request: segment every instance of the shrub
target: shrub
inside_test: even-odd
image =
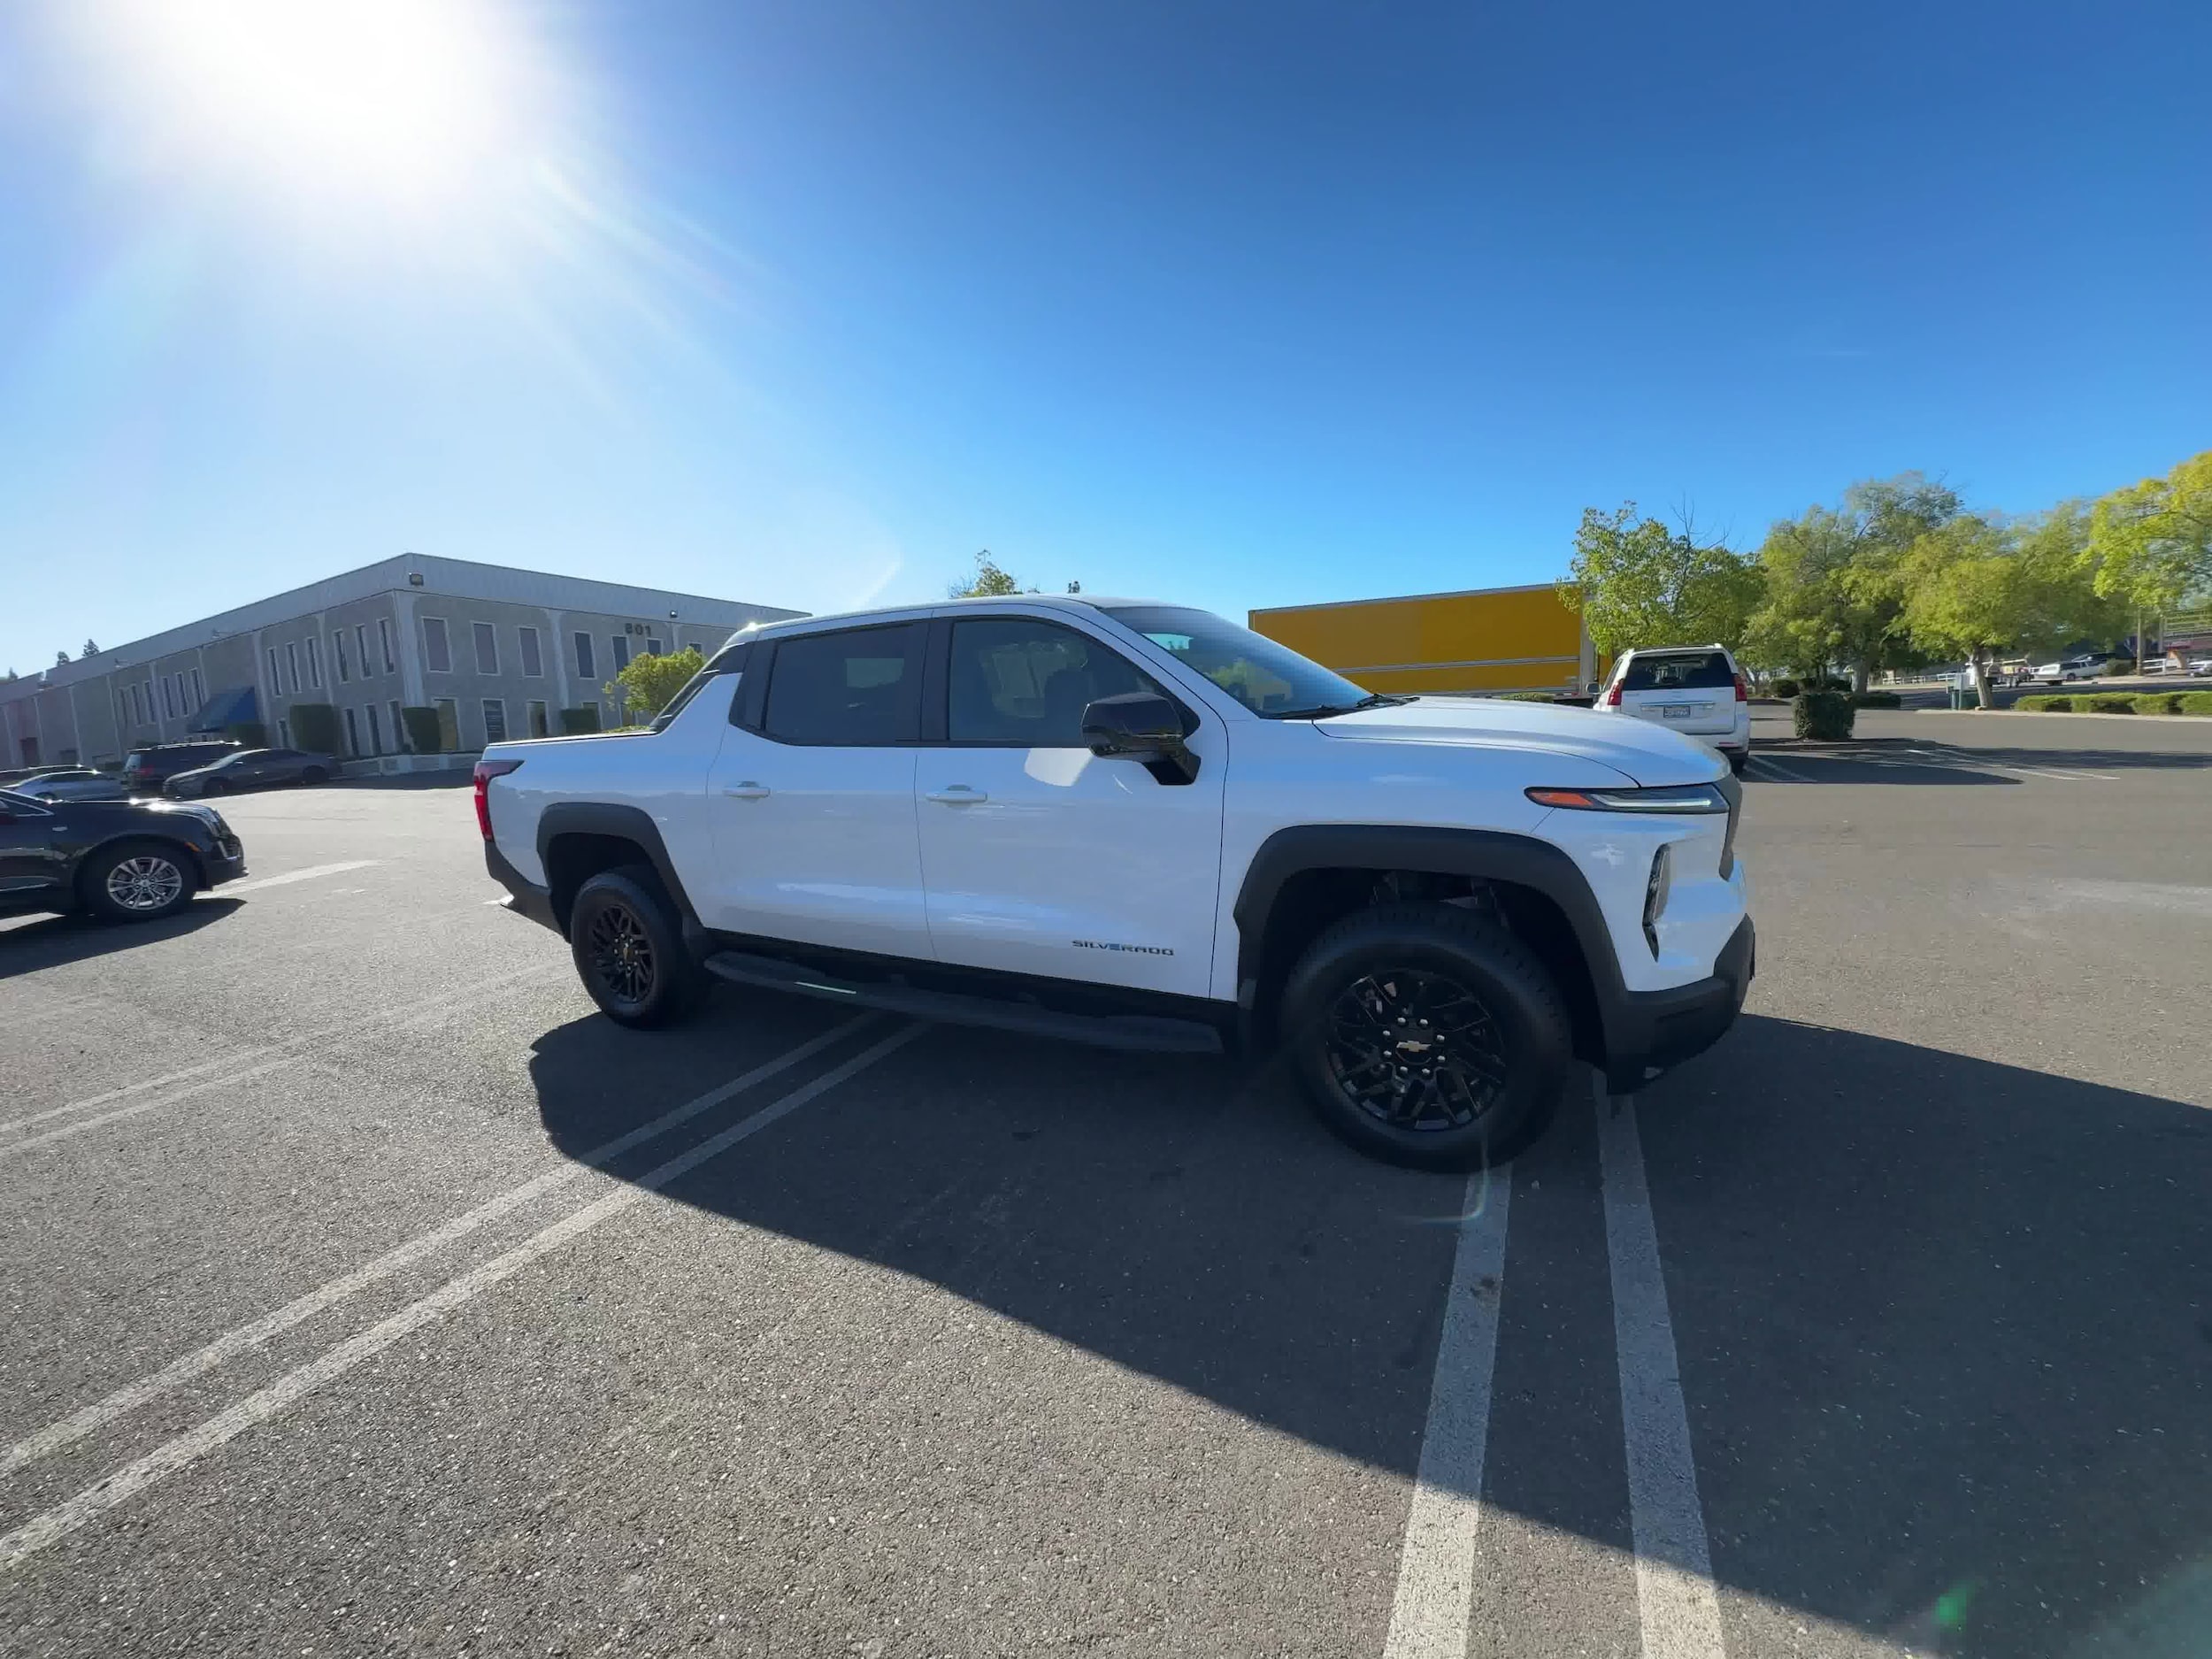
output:
[[[2212,691],[2191,691],[2177,694],[2175,711],[2181,714],[2212,716]]]
[[[2080,699],[2082,708],[2089,711],[2101,713],[2136,713],[2134,697],[2126,694],[2106,693],[2094,694]]]
[[[315,753],[334,755],[341,752],[340,722],[337,710],[328,703],[298,703],[292,705],[289,712],[292,737],[296,747]]]
[[[2180,700],[2184,693],[2161,692],[2138,694],[2132,697],[2134,710],[2140,714],[2161,715],[2178,713]]]
[[[1848,696],[1830,689],[1801,693],[1792,702],[1793,731],[1798,737],[1829,741],[1843,741],[1851,737],[1856,713]]]
[[[593,734],[600,730],[599,711],[596,705],[588,704],[559,710],[559,726],[563,735]]]
[[[1850,700],[1854,708],[1897,709],[1901,708],[1901,700],[1897,693],[1881,690],[1870,690],[1866,692],[1851,694]]]
[[[1550,691],[1538,690],[1521,690],[1487,694],[1498,700],[1524,701],[1551,703],[1558,700],[1558,694]]]
[[[268,746],[267,727],[260,721],[240,721],[226,726],[222,733],[225,737],[247,748],[264,748]]]
[[[2070,695],[2036,695],[2021,697],[2016,701],[2015,708],[2025,711],[2072,712],[2074,699]]]
[[[434,706],[406,706],[401,710],[408,749],[418,754],[434,754],[442,750],[442,735],[439,711]]]
[[[1771,683],[1770,688],[1772,695],[1785,700],[1793,699],[1799,695],[1802,688],[1799,680],[1791,677],[1777,677]]]
[[[2107,678],[2116,678],[2134,675],[2135,664],[2131,660],[2121,657],[2112,657],[2104,661],[2099,672]]]

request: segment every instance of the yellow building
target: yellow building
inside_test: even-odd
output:
[[[1370,691],[1492,693],[1517,690],[1586,691],[1602,666],[1578,615],[1562,603],[1554,584],[1548,584],[1259,610],[1248,613],[1251,629],[1337,671]]]

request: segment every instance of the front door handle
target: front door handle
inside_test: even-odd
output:
[[[987,794],[964,785],[952,785],[943,789],[928,793],[926,797],[928,801],[950,805],[965,805],[985,803],[988,798]]]
[[[771,793],[770,788],[753,780],[744,780],[735,784],[725,786],[721,791],[725,796],[737,799],[756,800],[767,797]]]

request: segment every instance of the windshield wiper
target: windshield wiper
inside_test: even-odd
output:
[[[1356,703],[1342,704],[1325,704],[1303,709],[1264,711],[1264,718],[1282,719],[1319,719],[1383,706],[1395,706],[1415,701],[1415,695],[1409,694],[1371,694]]]

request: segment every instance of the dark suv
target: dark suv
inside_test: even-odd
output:
[[[241,749],[245,746],[234,740],[211,740],[147,746],[129,752],[121,768],[124,779],[134,789],[159,794],[165,780],[177,773],[208,766]]]

